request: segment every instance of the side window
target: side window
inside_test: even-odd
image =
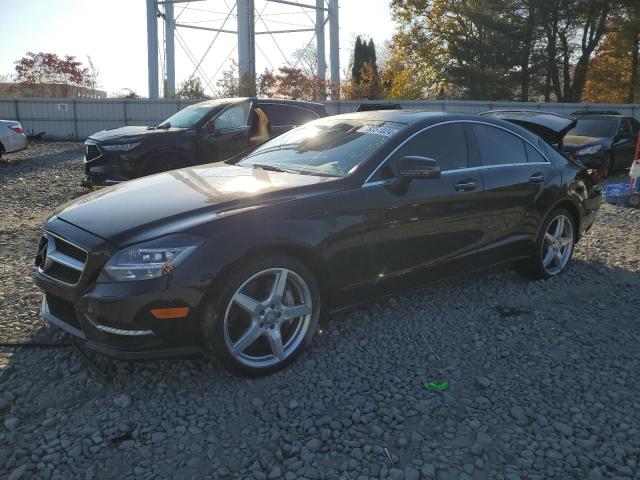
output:
[[[398,163],[399,159],[405,156],[422,156],[437,160],[442,171],[454,170],[468,167],[468,150],[463,125],[454,123],[432,127],[418,134],[402,145],[374,176],[371,181],[385,180],[397,177]]]
[[[548,163],[547,159],[536,149],[528,143],[524,141],[526,151],[527,159],[529,163],[535,162],[537,163],[541,162]]]
[[[315,113],[309,110],[295,106],[290,105],[274,104],[265,103],[257,105],[266,113],[269,120],[269,125],[277,127],[282,126],[298,126],[315,119],[320,118]]]
[[[296,125],[293,122],[292,115],[290,111],[291,107],[285,105],[275,104],[260,104],[259,107],[264,111],[268,118],[269,126],[275,127]]]
[[[491,126],[479,124],[474,124],[473,127],[482,163],[483,166],[527,163],[527,156],[525,152],[524,142],[520,138],[513,134],[499,128]]]
[[[442,171],[451,170],[468,167],[468,156],[466,140],[462,124],[447,124],[434,127],[421,132],[410,140],[398,150],[394,156],[399,159],[405,156],[420,156],[432,158],[438,161]]]
[[[247,126],[249,113],[250,103],[248,102],[243,102],[243,103],[229,107],[215,118],[215,125],[216,129],[224,130],[235,129]]]
[[[637,136],[640,131],[640,122],[634,118],[632,118],[630,119],[633,135],[636,136]]]

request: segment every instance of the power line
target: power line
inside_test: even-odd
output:
[[[218,38],[221,32],[218,31],[209,45],[205,51],[193,72],[189,78],[191,79],[198,69],[204,60]],[[230,8],[226,17],[220,28],[221,31],[226,24],[232,13],[237,4],[236,0],[231,8]],[[225,5],[227,5],[226,2],[225,0]]]

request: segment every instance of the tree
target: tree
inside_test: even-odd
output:
[[[76,93],[77,89],[73,87],[87,87],[91,82],[89,70],[72,56],[66,55],[62,58],[55,54],[40,52],[38,53],[28,52],[26,56],[15,62],[16,80],[30,85],[39,90],[40,94],[44,96],[45,90],[45,84],[58,84],[64,86],[64,95],[68,96]]]
[[[351,76],[343,82],[342,89],[342,97],[346,99],[376,99],[381,98],[382,94],[380,86],[380,77],[377,64],[377,56],[374,43],[371,38],[368,43],[358,36],[354,45],[353,57],[351,71]]]
[[[366,60],[366,53],[360,36],[358,36],[355,43],[354,47],[352,67],[351,72],[351,76],[357,84],[361,79],[361,70]]]
[[[86,83],[87,87],[94,91],[95,91],[99,88],[98,77],[100,72],[95,66],[90,56],[87,55],[87,60],[89,67],[87,68]]]
[[[183,81],[179,86],[174,96],[177,98],[192,99],[206,99],[210,98],[205,93],[204,88],[199,77],[193,77]]]
[[[398,64],[404,65],[414,73],[427,71],[431,81],[448,97],[493,100],[529,99],[544,94],[546,100],[569,101],[580,101],[588,73],[590,57],[601,43],[612,13],[619,9],[619,0],[485,0],[391,0],[392,11],[399,27],[393,39],[392,50],[399,59]],[[408,75],[396,70],[395,78],[407,79]]]
[[[585,85],[583,96],[583,100],[591,102],[618,103],[634,103],[640,96],[640,86],[638,82],[638,43],[640,35],[640,20],[638,16],[640,6],[630,1],[625,4],[621,12],[615,15],[611,22],[609,29],[602,43],[589,65],[589,76]]]
[[[287,66],[278,68],[279,74],[275,76],[275,95],[284,98],[305,100],[308,101],[313,100],[326,99],[330,85],[327,81],[316,76],[307,77],[301,69]]]
[[[231,60],[229,68],[222,72],[221,78],[216,83],[217,88],[218,86],[217,96],[222,97],[236,97],[240,96],[240,81],[238,71],[238,65],[235,60]]]
[[[607,25],[615,5],[610,0],[560,0],[550,5],[548,13],[544,18],[544,27],[546,34],[548,67],[545,96],[546,101],[550,99],[551,87],[556,97],[557,101],[580,102],[586,81],[591,56],[599,45],[607,30]]]
[[[266,69],[262,73],[257,76],[257,95],[261,97],[270,97],[274,96],[277,82],[277,80],[272,70]]]
[[[315,76],[318,74],[317,69],[317,63],[318,61],[316,45],[313,43],[308,43],[306,47],[295,50],[292,55],[293,59],[295,60],[294,67],[300,69],[304,75],[310,78]]]
[[[125,87],[120,90],[113,95],[115,98],[130,99],[135,99],[142,98],[141,96],[132,89],[128,88]]]

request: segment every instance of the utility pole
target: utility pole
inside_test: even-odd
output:
[[[326,71],[325,40],[324,30],[325,14],[324,0],[316,0],[316,20],[315,24],[317,51],[317,75],[322,80],[326,80]]]
[[[255,39],[254,0],[237,0],[237,13],[238,57],[240,96],[255,96],[256,91],[255,80]]]
[[[147,12],[147,36],[148,58],[148,93],[150,99],[158,99],[159,95],[158,51],[158,47],[157,10],[156,0],[146,0]]]
[[[332,94],[332,100],[339,100],[340,96],[340,71],[339,48],[339,9],[338,0],[329,0],[329,10],[328,10],[330,29],[330,52],[331,72]]]
[[[174,6],[173,2],[166,2],[164,5],[165,20],[164,25],[165,34],[166,70],[166,87],[164,93],[165,98],[172,98],[175,93],[175,56],[174,33],[175,25],[174,10]]]

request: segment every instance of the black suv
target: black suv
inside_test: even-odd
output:
[[[139,177],[188,166],[222,161],[285,131],[310,121],[327,115],[324,105],[317,103],[283,100],[247,98],[224,98],[199,103],[186,107],[156,126],[129,126],[97,132],[86,139],[84,164],[87,177],[83,183],[87,187],[111,185]]]
[[[563,150],[571,154],[588,167],[602,168],[606,177],[617,169],[629,167],[632,163],[640,127],[640,122],[632,117],[625,117],[614,111],[582,111],[573,112],[572,117],[576,119],[577,123],[567,134],[563,140]]]

